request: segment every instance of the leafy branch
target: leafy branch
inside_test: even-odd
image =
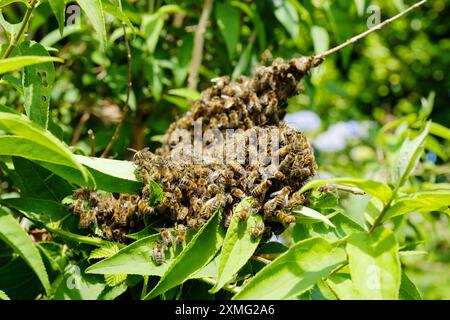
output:
[[[33,11],[38,2],[38,0],[33,0],[28,4],[27,5],[27,10],[23,19],[21,23],[21,26],[19,30],[16,35],[12,38],[10,43],[3,55],[1,59],[6,59],[9,57],[13,50],[20,40],[26,29],[30,19]]]

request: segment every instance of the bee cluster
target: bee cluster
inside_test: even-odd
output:
[[[141,229],[143,225],[143,216],[148,213],[147,206],[143,206],[143,201],[136,195],[122,194],[114,195],[110,193],[104,193],[92,192],[85,188],[81,188],[74,192],[74,201],[70,206],[73,212],[79,216],[79,227],[85,229],[97,226],[102,233],[104,238],[111,241],[126,242],[126,235],[137,231]]]
[[[309,70],[322,62],[315,57],[302,57],[288,61],[279,58],[275,59],[270,67],[260,66],[253,77],[247,77],[241,76],[236,82],[232,82],[228,76],[213,79],[214,85],[203,91],[199,99],[193,102],[192,109],[181,118],[170,126],[164,139],[162,147],[155,152],[160,155],[167,155],[173,146],[179,143],[179,136],[175,132],[181,130],[187,130],[193,138],[194,132],[194,125],[201,122],[203,131],[210,129],[218,129],[222,131],[229,129],[248,129],[256,127],[273,125],[278,126],[286,113],[287,99],[299,94],[299,84],[301,79],[308,74]]]
[[[311,147],[303,134],[287,126],[283,121],[288,98],[298,94],[300,79],[319,63],[316,58],[305,57],[288,61],[276,59],[270,67],[259,67],[254,77],[243,77],[232,83],[227,76],[213,80],[214,85],[203,92],[200,99],[194,102],[191,111],[171,125],[160,148],[153,154],[147,149],[135,153],[135,164],[144,184],[144,188],[139,196],[121,195],[117,198],[107,195],[100,201],[92,201],[92,194],[87,193],[77,197],[73,210],[80,215],[80,226],[86,227],[96,222],[107,238],[123,242],[125,229],[132,230],[143,221],[143,215],[163,215],[175,222],[194,229],[201,228],[218,209],[222,209],[224,225],[228,226],[234,206],[246,197],[253,197],[252,207],[241,211],[240,220],[246,220],[250,214],[263,214],[264,222],[254,226],[251,237],[257,238],[265,233],[280,233],[296,219],[289,213],[293,207],[305,203],[307,199],[295,192],[316,173],[316,164]],[[195,126],[199,122],[201,126],[201,135],[211,128],[223,133],[235,129],[233,139],[242,147],[239,152],[225,150],[225,153],[244,153],[235,156],[245,161],[230,160],[223,162],[213,162],[180,161],[173,153],[186,149],[175,132],[181,130],[187,134],[189,141],[195,140]],[[260,153],[250,141],[254,132],[266,138],[267,146],[263,158],[257,157],[251,161],[252,155]],[[151,205],[152,181],[161,185],[164,196],[155,206]],[[165,245],[164,240],[154,247],[154,257],[156,262],[163,260]],[[222,143],[208,148],[208,154],[214,156],[224,152]],[[275,136],[265,134],[266,130],[278,132]],[[202,140],[202,146],[208,145],[210,141]],[[265,160],[278,158],[276,162]]]
[[[294,217],[288,213],[294,206],[304,203],[305,199],[295,192],[309,179],[313,176],[316,170],[316,165],[312,150],[306,138],[300,132],[283,125],[279,127],[267,127],[263,130],[270,129],[275,130],[278,134],[275,138],[277,147],[272,149],[271,138],[275,137],[267,136],[269,144],[264,159],[259,159],[257,150],[255,150],[256,159],[250,162],[252,151],[246,134],[249,130],[237,135],[238,141],[246,141],[244,158],[248,160],[243,163],[233,160],[224,163],[198,164],[187,162],[174,161],[169,157],[158,156],[146,150],[140,152],[136,158],[135,162],[146,186],[142,193],[142,199],[148,202],[150,194],[147,190],[150,181],[155,181],[164,189],[164,198],[155,208],[156,212],[167,216],[174,221],[185,224],[189,227],[199,229],[219,208],[223,209],[225,214],[224,222],[226,226],[235,205],[248,196],[252,196],[253,204],[251,209],[241,211],[241,220],[245,220],[251,214],[263,213],[266,225],[276,229],[295,221]],[[277,165],[270,160],[273,156],[277,156]],[[251,130],[264,131],[258,127]]]

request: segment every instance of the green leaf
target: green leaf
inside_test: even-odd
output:
[[[116,244],[112,243],[109,244],[93,250],[90,254],[88,260],[95,259],[101,259],[108,258],[114,255],[119,252],[119,248]]]
[[[113,287],[118,285],[125,281],[127,279],[127,275],[125,274],[118,274],[112,275],[106,274],[104,275],[105,281],[109,287]]]
[[[349,260],[350,273],[356,290],[362,299],[398,299],[401,277],[401,268],[398,253],[398,245],[393,232],[385,228],[379,228],[371,235],[364,232],[351,234],[348,240],[346,250]]]
[[[55,77],[55,68],[52,62],[46,62],[48,63],[37,64],[25,67],[22,76],[22,82],[24,93],[24,106],[26,113],[30,119],[45,129],[47,129],[48,123],[51,94]],[[22,55],[27,55],[48,57],[50,56],[47,50],[40,44],[33,41],[25,41],[17,48]]]
[[[51,8],[57,20],[61,36],[63,35],[65,23],[65,8],[66,10],[65,0],[48,0]]]
[[[232,220],[226,234],[220,255],[220,263],[215,285],[210,292],[213,293],[218,292],[227,282],[231,280],[236,273],[244,266],[254,253],[260,241],[261,237],[254,240],[251,236],[251,232],[256,223],[262,222],[262,217],[259,215],[250,215],[247,220],[241,221],[239,216],[241,211],[245,209],[250,210],[252,199],[250,198],[246,198],[239,203],[233,211]]]
[[[7,207],[23,212],[26,217],[31,220],[45,224],[52,223],[60,221],[68,215],[70,214],[68,207],[59,203],[53,201],[41,199],[33,198],[11,198],[9,199],[0,200],[0,203]]]
[[[430,126],[430,133],[436,136],[443,138],[443,139],[450,140],[450,129],[440,124],[433,122],[432,122]]]
[[[392,169],[392,178],[396,186],[402,186],[408,178],[415,168],[423,152],[425,139],[429,132],[431,122],[428,122],[423,130],[415,139],[411,140],[409,138],[404,142],[399,151],[396,157],[394,165]]]
[[[311,27],[311,38],[312,36],[314,46],[315,54],[318,55],[328,50],[329,46],[329,36],[327,30],[322,27],[315,25]]]
[[[160,14],[156,13],[151,15],[143,15],[141,27],[141,31],[145,39],[146,39],[147,49],[150,54],[153,54],[156,48],[159,38],[161,32],[164,25],[164,17]]]
[[[293,39],[297,39],[299,35],[300,30],[298,13],[294,6],[290,2],[286,1],[279,1],[274,13],[279,22],[280,22],[289,33]]]
[[[151,299],[182,283],[194,275],[199,270],[212,260],[222,245],[224,235],[223,229],[220,224],[219,214],[217,211],[214,216],[204,225],[188,244],[186,247],[169,267],[153,290],[144,299]]]
[[[131,29],[132,33],[136,34],[138,31],[134,26],[126,14],[121,11],[117,5],[113,5],[107,1],[102,1],[102,4],[104,12],[113,16],[118,19],[122,22],[124,23]]]
[[[86,273],[101,274],[125,274],[148,275],[162,276],[167,269],[174,260],[175,259],[175,255],[181,253],[181,248],[177,247],[165,252],[166,257],[166,261],[160,265],[157,265],[152,258],[153,247],[156,242],[161,240],[160,236],[157,234],[139,240],[124,248],[114,255],[93,265],[86,269]]]
[[[75,155],[75,159],[80,163],[86,167],[94,178],[96,183],[97,189],[111,192],[124,193],[138,193],[142,188],[142,183],[137,179],[135,174],[136,168],[132,162],[98,158]]]
[[[20,186],[20,192],[22,197],[31,198],[36,198],[56,201],[59,202],[67,196],[71,194],[74,188],[68,183],[53,173],[43,168],[31,161],[23,158],[13,157],[14,169],[21,181]]]
[[[395,202],[387,211],[383,220],[387,220],[391,218],[409,213],[415,211],[426,212],[437,211],[448,208],[450,205],[450,190],[437,190],[431,191],[418,192],[411,196],[402,197]]]
[[[360,17],[364,15],[365,11],[365,0],[355,0],[355,4],[357,9],[358,16],[360,16]]]
[[[361,232],[365,229],[347,216],[342,213],[338,213],[337,215],[333,216],[330,220],[335,227],[330,227],[325,224],[315,224],[309,225],[299,224],[295,224],[293,230],[293,238],[295,242],[301,241],[311,237],[315,237],[319,236],[324,238],[330,242],[335,242],[355,232]]]
[[[50,283],[42,259],[39,252],[28,235],[16,220],[7,212],[4,209],[0,208],[0,239],[10,246],[33,270],[36,274],[41,282],[47,294],[50,294]]]
[[[324,282],[329,286],[339,299],[344,300],[355,300],[360,299],[352,281],[350,274],[347,272],[339,272],[332,275]],[[346,269],[348,268],[343,268]]]
[[[296,218],[296,223],[315,223],[322,222],[334,228],[335,227],[331,221],[328,218],[317,211],[313,209],[303,206],[298,208],[292,211],[292,212]]]
[[[106,284],[102,276],[90,275],[85,273],[86,262],[79,265],[69,265],[66,269],[62,279],[56,290],[54,297],[55,300],[94,300],[98,298],[106,287]]]
[[[0,129],[8,133],[15,135],[20,138],[17,142],[21,144],[16,146],[17,150],[28,150],[27,158],[32,159],[38,159],[50,163],[58,164],[75,169],[84,181],[87,181],[88,173],[76,159],[66,145],[61,142],[47,131],[30,121],[26,116],[3,112],[0,112]],[[0,151],[0,155],[15,155],[17,152],[9,146],[9,152],[5,152],[3,142]],[[45,152],[45,157],[37,151],[35,151],[35,148]],[[10,139],[8,143],[12,144]]]
[[[402,272],[401,280],[401,284],[400,288],[399,297],[400,300],[422,300],[422,297],[416,286],[409,278],[406,274],[405,272]]]
[[[177,89],[172,89],[167,92],[171,95],[172,95],[184,98],[188,100],[190,100],[194,101],[200,98],[200,94],[197,90],[189,88],[179,88]]]
[[[226,46],[230,60],[233,60],[235,55],[237,44],[239,40],[240,30],[240,10],[234,6],[224,3],[218,2],[215,6],[215,15],[218,27],[225,41]]]
[[[87,17],[91,20],[93,26],[99,37],[100,42],[100,46],[103,51],[106,47],[107,35],[104,15],[103,8],[101,0],[77,0],[77,2],[85,13]]]
[[[27,0],[0,0],[0,8],[4,7],[12,3],[20,2],[22,3],[26,3],[29,1]]]
[[[16,57],[0,60],[0,74],[2,74],[16,70],[27,66],[51,62],[65,62],[62,59],[54,57],[31,56],[23,56],[19,57]]]
[[[266,48],[266,43],[267,41],[266,36],[266,32],[264,24],[257,10],[252,9],[248,4],[242,2],[236,1],[231,1],[230,4],[242,10],[252,21],[258,37],[258,42],[260,51],[265,50]]]
[[[294,245],[285,253],[264,268],[250,281],[245,286],[233,299],[249,300],[258,299],[288,299],[296,297],[309,289],[322,278],[327,276],[335,269],[344,263],[346,259],[344,250],[334,246],[322,238],[318,237],[302,241]]]
[[[0,300],[10,300],[10,299],[1,289],[0,292]]]
[[[319,187],[323,185],[335,183],[350,186],[356,187],[377,198],[382,201],[386,204],[391,198],[393,193],[391,189],[387,185],[383,183],[371,180],[351,178],[331,178],[333,179],[321,180],[314,180],[308,183],[304,186],[297,192],[303,193],[309,190]]]

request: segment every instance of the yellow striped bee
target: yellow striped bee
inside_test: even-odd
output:
[[[165,256],[163,243],[159,241],[157,242],[156,242],[153,249],[152,256],[154,260],[157,265],[161,265],[165,260]]]
[[[167,248],[171,247],[173,243],[172,239],[172,235],[170,231],[169,230],[164,228],[164,229],[161,230],[160,235],[162,239],[163,243]]]

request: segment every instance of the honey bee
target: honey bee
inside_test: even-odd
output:
[[[298,169],[294,169],[291,174],[292,174],[293,177],[297,177],[301,179],[303,179],[307,178],[311,176],[311,172],[309,168],[302,168]]]
[[[278,202],[276,198],[268,201],[264,204],[263,209],[265,218],[267,218],[271,216],[272,214],[276,209],[278,205]]]
[[[193,190],[197,188],[197,186],[192,180],[187,177],[182,177],[179,182],[179,186],[180,186],[185,189],[188,189]]]
[[[187,207],[183,206],[181,206],[177,211],[177,219],[178,221],[182,221],[185,220],[189,213],[189,209]]]
[[[246,221],[250,215],[250,208],[246,207],[244,208],[242,208],[239,213],[239,217],[241,221]]]
[[[87,200],[89,198],[90,194],[90,193],[89,189],[85,188],[81,188],[74,191],[73,194],[75,198],[83,198]]]
[[[245,170],[243,166],[237,162],[235,161],[230,161],[227,163],[230,168],[235,172],[241,174],[245,173]]]
[[[212,129],[217,129],[219,126],[219,122],[216,117],[211,117],[209,123],[209,127]]]
[[[274,198],[277,199],[279,206],[287,206],[288,201],[288,197],[291,191],[290,187],[286,186],[287,187],[284,187],[280,190],[271,194],[270,196],[272,197],[276,197]]]
[[[254,123],[253,122],[249,117],[245,117],[243,121],[243,122],[245,126],[245,128],[249,129],[254,127]]]
[[[287,157],[286,156],[287,154],[291,152],[292,145],[291,147],[291,145],[287,145],[283,147],[279,149],[278,148],[276,155],[280,157],[281,158]]]
[[[231,128],[238,128],[239,126],[239,116],[237,112],[234,111],[229,114],[229,124]]]
[[[163,243],[167,248],[171,247],[173,243],[172,239],[172,235],[170,231],[169,230],[164,228],[164,229],[161,230],[160,235],[162,239]]]
[[[273,174],[273,178],[277,180],[284,180],[286,178],[284,174],[279,170],[276,170]]]
[[[71,204],[71,208],[72,210],[75,214],[80,215],[84,213],[85,209],[85,201],[81,199],[77,199]]]
[[[241,199],[245,198],[246,196],[246,194],[241,189],[237,188],[233,188],[231,191],[231,195],[236,198]]]
[[[244,188],[245,189],[246,189],[252,186],[256,179],[258,179],[260,175],[258,171],[257,170],[253,170],[247,177],[244,176],[241,183]]]
[[[227,212],[224,216],[223,222],[225,227],[226,228],[228,229],[231,223],[232,219],[232,212]]]
[[[152,256],[154,260],[157,265],[161,265],[165,260],[165,256],[163,243],[159,241],[157,242],[156,242],[153,249]]]
[[[176,229],[176,242],[179,244],[183,244],[185,240],[186,236],[186,231],[187,233],[186,227],[182,224],[177,224]]]
[[[278,210],[275,214],[276,218],[281,222],[284,224],[288,224],[293,223],[296,221],[295,217],[292,215],[287,214],[283,211],[282,210]]]
[[[251,237],[252,239],[256,239],[263,235],[263,234],[265,230],[265,226],[263,222],[256,222],[252,229],[251,230]]]
[[[226,197],[222,194],[217,194],[216,196],[210,199],[203,205],[202,212],[202,216],[207,217],[209,217],[221,207],[225,205],[226,201]]]
[[[138,210],[139,213],[145,215],[149,215],[154,214],[155,211],[153,207],[149,206],[146,200],[140,199],[139,199],[137,204]]]
[[[92,208],[80,215],[79,223],[79,227],[83,229],[87,229],[88,228],[92,225],[96,223],[97,223],[97,218],[96,216],[97,212],[97,208]]]
[[[229,124],[229,119],[227,115],[226,114],[222,114],[219,119],[219,124],[218,124],[220,128],[228,128]],[[232,104],[231,105],[232,107]],[[225,107],[226,109],[226,106]]]
[[[103,232],[103,236],[108,240],[113,240],[113,233],[111,227],[106,224],[103,224],[101,228]]]
[[[304,203],[306,199],[304,195],[297,192],[296,192],[292,194],[289,200],[288,207],[291,208],[292,208],[299,205],[304,204]]]
[[[209,184],[207,188],[207,196],[209,197],[213,196],[217,194],[221,191],[221,188],[216,184]]]
[[[278,168],[279,171],[285,172],[293,162],[294,161],[294,157],[290,154],[288,154],[281,162]]]
[[[251,196],[257,197],[261,196],[266,193],[272,184],[271,181],[266,179],[254,188],[251,193],[253,195]]]
[[[149,148],[145,148],[139,151],[133,149],[129,149],[129,150],[134,151],[133,160],[135,162],[142,160],[145,160],[149,158],[150,153]]]
[[[179,200],[183,199],[183,193],[179,187],[177,186],[175,186],[172,191],[175,197]]]

